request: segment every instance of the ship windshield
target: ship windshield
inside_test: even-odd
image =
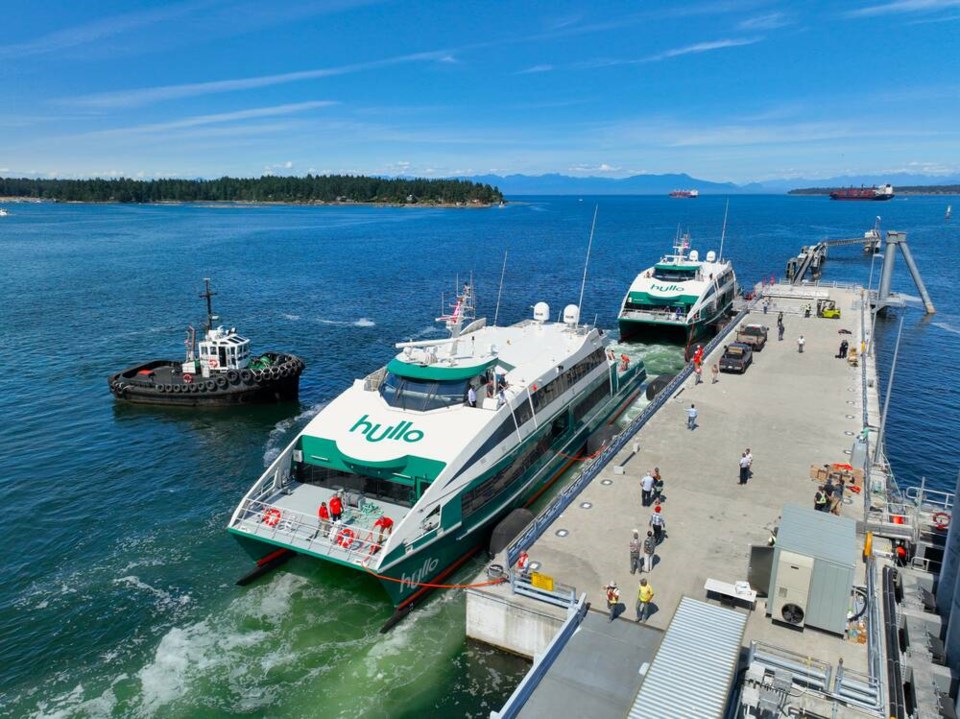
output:
[[[695,268],[688,269],[682,268],[669,268],[655,267],[653,278],[664,281],[688,281],[696,278],[697,272]]]
[[[466,403],[469,379],[439,381],[410,378],[388,373],[379,390],[382,398],[392,407],[413,411],[427,411]]]

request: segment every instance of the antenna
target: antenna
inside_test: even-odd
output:
[[[722,262],[723,256],[723,248],[725,237],[725,232],[727,221],[727,217],[729,206],[729,198],[727,198],[724,217],[721,237],[721,241],[719,253],[718,262]]]
[[[208,317],[207,328],[207,332],[213,329],[214,314],[213,316],[211,298],[218,293],[210,291],[210,278],[204,278],[205,286],[205,292],[201,293],[199,296],[206,299]]]
[[[595,208],[588,245],[583,275],[578,303],[578,310],[582,315],[582,303],[589,261],[592,245],[598,212],[598,203]]]
[[[497,325],[500,304],[504,279],[507,260],[507,251],[505,250],[500,282],[497,299],[494,321],[493,322],[493,326]]]

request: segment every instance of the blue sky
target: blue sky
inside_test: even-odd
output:
[[[960,174],[960,0],[738,1],[528,2],[228,1],[0,0],[0,174],[7,176],[209,177],[320,173],[400,174],[435,177],[471,174],[552,173],[614,177],[681,172],[708,180],[740,182],[791,177],[824,178],[847,174],[904,172],[949,175]]]

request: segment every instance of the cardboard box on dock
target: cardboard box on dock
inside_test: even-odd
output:
[[[828,479],[834,484],[838,484],[841,478],[847,486],[854,485],[859,487],[863,487],[864,474],[862,469],[850,468],[849,469],[830,464],[822,465],[810,465],[810,479],[819,483],[825,483]]]

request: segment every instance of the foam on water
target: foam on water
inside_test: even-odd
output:
[[[279,455],[289,442],[291,429],[304,426],[326,406],[326,401],[309,407],[293,417],[278,421],[269,433],[263,456],[264,467],[269,466]]]

